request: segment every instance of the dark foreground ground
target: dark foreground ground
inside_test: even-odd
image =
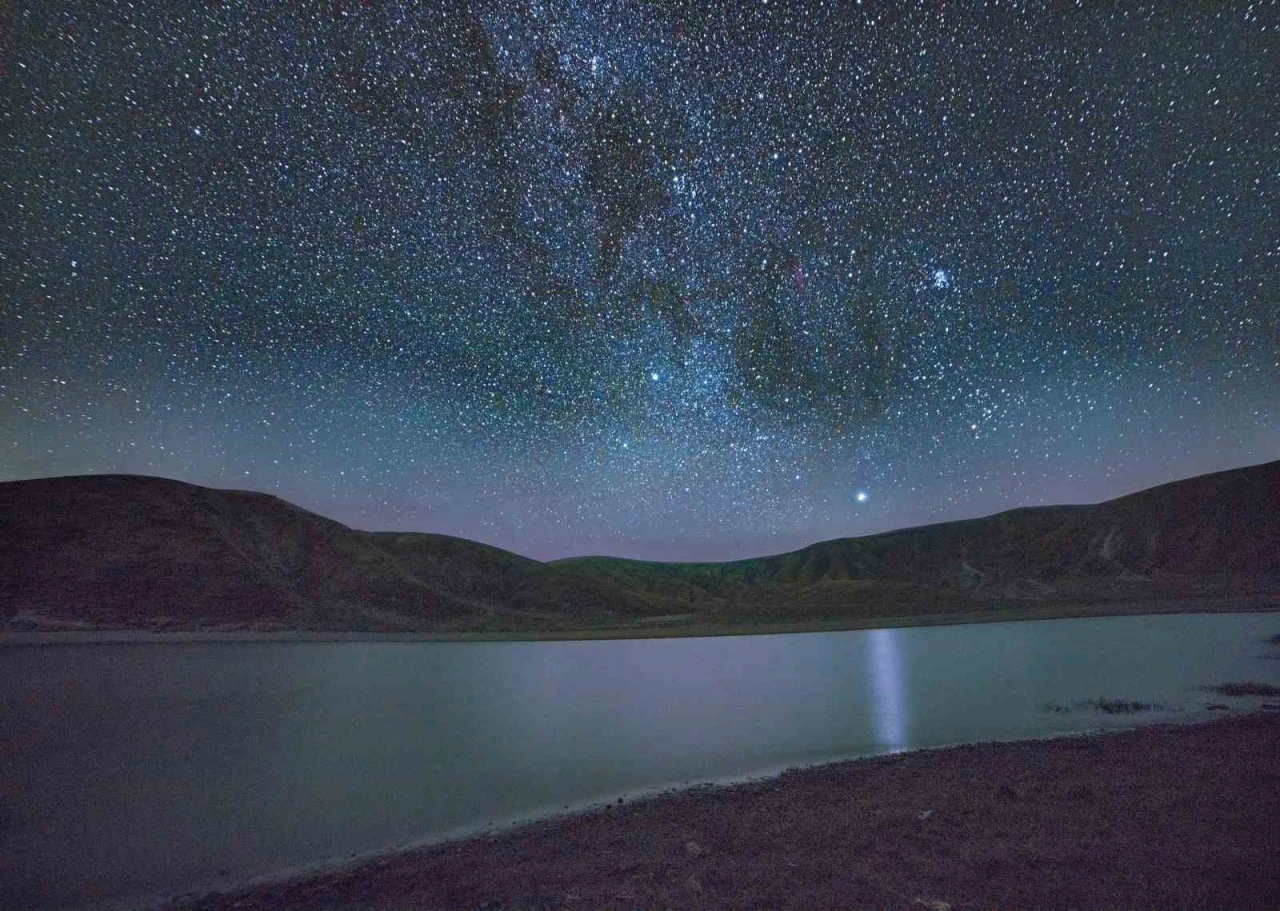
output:
[[[1162,726],[1117,734],[1009,744],[982,744],[825,766],[734,787],[702,788],[543,823],[491,837],[417,850],[315,878],[175,904],[188,909],[595,909],[723,908],[760,909],[1058,909],[1115,908],[1280,909],[1280,713],[1261,713],[1184,727]]]

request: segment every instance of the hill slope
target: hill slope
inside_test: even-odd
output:
[[[657,622],[670,615],[719,623],[940,613],[1039,602],[1175,599],[1211,596],[1258,597],[1280,593],[1280,461],[1176,482],[1096,505],[1019,509],[985,518],[819,543],[792,553],[720,564],[667,564],[598,557],[540,563],[494,547],[443,535],[360,532],[266,494],[211,489],[169,480],[134,476],[69,477],[0,484],[0,617],[17,627],[50,622],[112,627],[222,627],[385,630],[569,629]]]
[[[1265,595],[1280,588],[1280,461],[1173,482],[1096,505],[1022,508],[987,517],[818,543],[788,554],[719,564],[658,564],[609,558],[578,558],[561,562],[631,589],[669,598],[688,588],[726,599],[734,614],[841,616],[860,603],[867,610],[900,606],[899,615],[914,613],[917,605],[935,612],[970,608],[975,602],[1140,600],[1232,595]]]
[[[0,564],[10,569],[0,577],[0,617],[34,616],[106,626],[187,626],[239,625],[311,629],[428,630],[544,626],[585,613],[603,617],[648,609],[642,600],[594,578],[577,579],[556,568],[485,545],[439,535],[376,534],[357,531],[267,494],[211,489],[164,479],[132,476],[86,476],[0,484]]]

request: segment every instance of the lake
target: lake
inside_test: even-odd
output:
[[[1249,708],[1260,700],[1223,698],[1197,691],[1196,686],[1251,679],[1280,685],[1280,650],[1265,641],[1280,629],[1280,615],[1252,614],[1142,616],[742,637],[561,642],[356,642],[55,645],[0,647],[0,907],[68,908],[150,900],[169,892],[218,886],[303,865],[450,835],[674,785],[765,775],[796,765],[967,741],[1012,739],[1211,716],[1206,702]],[[1159,703],[1167,707],[1137,715],[1110,715],[1076,702],[1099,697]]]

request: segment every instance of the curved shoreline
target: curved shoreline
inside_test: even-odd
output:
[[[536,821],[503,831],[365,858],[326,872],[172,901],[165,908],[196,911],[312,909],[557,908],[766,908],[903,907],[1060,907],[1280,907],[1280,884],[1265,872],[1280,860],[1280,777],[1273,758],[1280,753],[1280,712],[1253,712],[1184,726],[1163,724],[1104,734],[936,748],[807,767],[737,784],[700,786]]]

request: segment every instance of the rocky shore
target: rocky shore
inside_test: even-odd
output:
[[[735,786],[698,788],[534,824],[495,835],[405,852],[304,879],[175,901],[168,907],[204,911],[231,909],[655,909],[659,908],[842,909],[864,908],[949,909],[1280,908],[1280,713],[1261,712],[1189,726],[1156,726],[1115,734],[1002,744],[978,744],[821,766]]]

